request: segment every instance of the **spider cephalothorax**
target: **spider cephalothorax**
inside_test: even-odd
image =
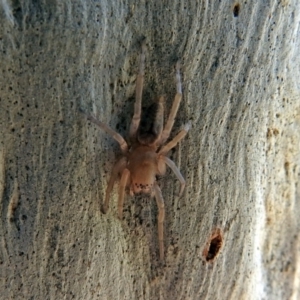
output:
[[[179,67],[179,63],[176,64],[176,84],[177,92],[166,124],[163,128],[164,100],[162,96],[146,113],[141,123],[141,106],[144,75],[144,66],[146,46],[143,42],[140,60],[140,65],[136,85],[136,99],[134,107],[134,113],[131,124],[129,133],[129,137],[131,144],[130,149],[124,138],[104,123],[89,115],[86,117],[91,121],[112,136],[119,144],[123,154],[122,158],[115,164],[106,191],[105,200],[102,209],[103,214],[107,212],[109,205],[109,197],[115,181],[120,177],[118,208],[118,214],[120,219],[122,219],[123,211],[123,203],[126,189],[128,188],[131,195],[135,194],[144,193],[153,195],[156,199],[159,211],[158,216],[158,231],[160,255],[160,259],[164,259],[163,229],[164,213],[165,215],[164,203],[161,191],[156,181],[156,176],[165,174],[166,164],[170,167],[181,183],[180,196],[182,193],[185,185],[185,181],[175,163],[166,156],[170,149],[176,146],[179,141],[184,138],[190,127],[189,123],[170,141],[165,146],[164,144],[169,137],[177,112],[182,96],[182,91]],[[148,114],[151,118],[146,118]]]

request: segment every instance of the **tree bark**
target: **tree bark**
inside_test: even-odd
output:
[[[1,206],[0,249],[1,299],[300,299],[300,206],[299,202],[300,122],[300,4],[298,0],[240,1],[149,1],[11,1],[3,0],[1,5],[0,54],[1,58],[0,97],[0,184]],[[143,97],[143,106],[162,94],[166,96],[166,114],[175,96],[174,65],[177,59],[182,60],[183,98],[172,134],[176,134],[183,124],[191,119],[192,129],[170,156],[179,167],[187,182],[184,195],[178,200],[179,183],[171,172],[158,180],[165,202],[165,262],[159,262],[157,230],[157,206],[149,197],[126,197],[124,209],[124,221],[117,218],[117,188],[113,193],[107,215],[100,213],[110,172],[120,153],[116,142],[88,121],[79,113],[79,109],[93,114],[126,137],[133,112],[135,82],[141,41],[145,36],[148,46]]]

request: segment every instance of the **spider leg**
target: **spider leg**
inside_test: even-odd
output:
[[[125,189],[127,185],[129,179],[130,173],[130,171],[129,170],[125,168],[122,173],[119,187],[119,191],[118,206],[118,215],[119,219],[122,219],[123,217],[123,206],[125,193]]]
[[[105,201],[102,208],[102,212],[105,214],[106,214],[109,207],[109,202],[110,194],[113,188],[113,186],[117,178],[119,173],[123,171],[123,170],[126,166],[127,162],[127,158],[125,157],[123,157],[114,165],[111,176],[108,183],[106,190]]]
[[[183,139],[188,132],[191,126],[191,123],[189,122],[186,124],[185,124],[183,129],[169,142],[164,146],[162,147],[158,153],[159,154],[165,155],[169,152],[168,151],[175,147],[178,143],[179,142]]]
[[[164,161],[170,168],[174,173],[180,182],[181,185],[179,195],[178,194],[179,198],[182,194],[186,184],[185,180],[180,172],[180,171],[173,161],[167,157],[162,155],[158,158]]]
[[[136,98],[134,108],[134,114],[131,122],[129,134],[130,139],[136,138],[135,137],[140,123],[141,115],[141,106],[142,96],[144,77],[144,73],[145,57],[146,47],[145,40],[142,44],[142,51],[140,57],[140,62],[139,71],[136,82]]]
[[[125,140],[122,136],[112,129],[109,126],[93,117],[94,116],[88,115],[86,114],[87,119],[93,123],[97,125],[108,134],[118,142],[123,153],[126,153],[128,150],[128,146]]]
[[[178,61],[176,64],[176,88],[177,92],[172,106],[171,111],[164,129],[161,136],[160,143],[161,144],[163,144],[168,138],[172,129],[175,119],[182,97],[182,88],[181,83],[180,68],[180,64]]]
[[[165,218],[165,214],[164,201],[162,195],[161,190],[155,181],[154,188],[154,192],[158,208],[158,233],[159,245],[160,259],[163,260],[164,258],[164,246],[163,227],[163,223]]]

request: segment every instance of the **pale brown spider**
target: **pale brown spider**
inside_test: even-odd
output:
[[[134,113],[130,128],[129,136],[131,144],[130,148],[121,135],[102,122],[88,114],[87,119],[99,126],[103,130],[110,135],[119,143],[123,156],[114,166],[107,186],[105,200],[102,209],[103,214],[107,212],[109,205],[109,197],[115,182],[120,174],[120,180],[118,202],[118,216],[122,220],[123,210],[123,204],[125,191],[128,187],[130,195],[142,193],[146,193],[155,196],[158,208],[158,231],[160,259],[164,259],[163,225],[165,214],[164,202],[161,191],[156,180],[156,175],[163,175],[166,170],[166,165],[168,165],[177,177],[181,184],[179,196],[182,194],[185,186],[185,181],[179,170],[173,161],[166,156],[170,149],[176,146],[178,142],[184,138],[190,128],[190,123],[187,123],[181,131],[169,142],[163,146],[170,135],[182,96],[182,89],[179,68],[179,63],[176,64],[176,83],[177,91],[168,120],[163,129],[164,100],[161,96],[158,102],[151,106],[150,114],[155,115],[149,125],[142,121],[140,125],[141,117],[141,106],[144,75],[145,54],[146,48],[145,43],[143,43],[140,58],[140,65],[136,83],[136,98],[134,108]]]

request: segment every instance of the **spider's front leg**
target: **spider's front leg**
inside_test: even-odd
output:
[[[187,122],[189,123],[186,123],[181,131],[170,141],[160,149],[158,153],[162,155],[165,155],[181,141],[186,135],[190,129],[191,127],[191,122]]]
[[[85,113],[84,111],[80,109],[79,111],[85,115],[89,121],[90,121],[98,126],[118,142],[123,153],[127,153],[128,149],[128,145],[123,137],[118,133],[109,127],[109,126],[102,122],[98,120],[94,117]]]
[[[163,144],[168,138],[172,129],[179,106],[182,98],[182,88],[180,72],[180,64],[178,61],[176,64],[176,93],[171,110],[167,122],[163,131],[161,135],[160,144]]]

